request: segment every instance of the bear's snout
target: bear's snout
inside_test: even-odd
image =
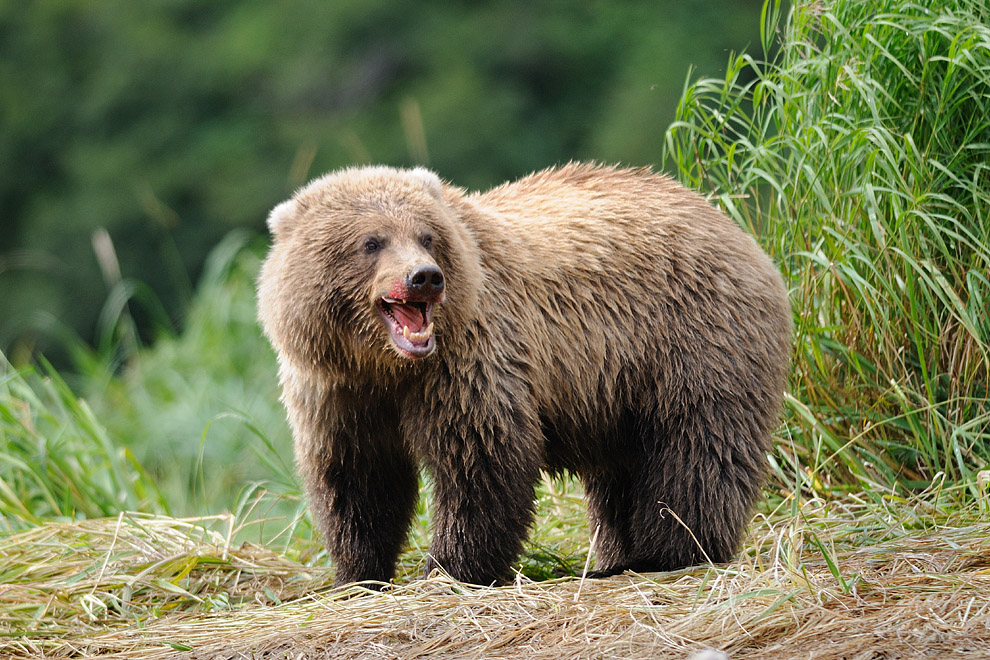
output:
[[[434,335],[433,311],[436,304],[442,304],[444,300],[445,279],[442,271],[436,264],[428,262],[404,267],[398,273],[406,272],[394,279],[388,293],[380,297],[376,303],[379,313],[389,332],[392,344],[401,356],[409,358],[421,358],[432,353],[436,346]]]
[[[445,285],[445,281],[444,276],[440,268],[435,265],[429,264],[427,265],[419,265],[413,268],[406,279],[406,284],[410,292],[417,294],[429,299],[435,298],[441,294]]]

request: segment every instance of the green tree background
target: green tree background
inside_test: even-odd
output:
[[[730,50],[758,49],[761,0],[523,2],[515,0],[435,3],[293,0],[288,2],[167,0],[50,0],[29,3],[0,2],[0,348],[18,360],[39,352],[64,360],[67,335],[93,343],[114,317],[109,293],[116,277],[111,259],[98,260],[92,237],[104,227],[112,240],[123,280],[147,285],[123,290],[146,340],[162,328],[179,327],[207,253],[226,234],[239,226],[263,233],[266,211],[309,178],[330,169],[355,163],[426,164],[460,186],[484,187],[552,164],[578,158],[658,165],[664,135],[691,66],[701,75],[723,72]]]

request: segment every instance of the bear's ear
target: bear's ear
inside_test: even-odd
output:
[[[443,200],[443,184],[439,177],[434,172],[422,167],[417,167],[409,171],[409,175],[415,180],[421,183],[433,197],[439,200]]]
[[[273,236],[279,237],[287,235],[293,224],[297,213],[297,203],[295,199],[291,199],[280,204],[274,208],[268,216],[267,223],[270,231]]]

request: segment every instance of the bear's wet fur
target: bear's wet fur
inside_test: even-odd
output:
[[[540,471],[576,473],[584,483],[592,533],[596,533],[596,574],[670,570],[706,561],[727,562],[736,550],[763,482],[768,445],[778,419],[789,363],[791,313],[780,275],[753,239],[694,192],[646,170],[573,164],[540,172],[484,193],[469,194],[424,169],[350,168],[315,179],[268,217],[274,241],[259,278],[259,317],[279,357],[281,384],[312,515],[336,565],[336,583],[391,579],[414,512],[419,465],[432,476],[434,535],[427,564],[467,583],[488,584],[509,578],[534,514],[534,490]]]

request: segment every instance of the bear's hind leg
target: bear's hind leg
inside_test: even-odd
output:
[[[635,487],[632,473],[627,469],[619,469],[582,474],[592,538],[596,555],[595,570],[589,573],[589,577],[604,577],[620,573],[631,565],[635,557],[634,536],[630,527],[632,510],[635,505],[635,498],[631,490]]]
[[[640,571],[673,570],[710,560],[717,563],[729,561],[735,553],[749,519],[752,506],[761,489],[766,458],[764,449],[769,433],[755,413],[744,406],[734,407],[726,400],[697,403],[690,412],[643,429],[652,432],[652,437],[643,437],[643,446],[655,449],[638,464],[638,473],[632,481],[636,484],[635,501],[628,511],[628,523],[635,550],[627,568]]]

